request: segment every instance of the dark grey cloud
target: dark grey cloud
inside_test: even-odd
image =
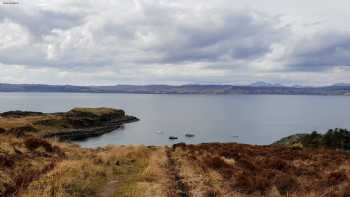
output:
[[[46,10],[39,7],[32,7],[29,9],[23,5],[16,6],[0,6],[0,21],[9,20],[21,25],[29,30],[36,39],[40,39],[42,35],[49,34],[54,28],[63,29],[68,29],[78,25],[82,23],[84,16],[74,13],[68,13],[63,10]]]
[[[329,69],[340,66],[350,66],[350,32],[334,31],[329,31],[327,32],[318,33],[309,38],[300,39],[300,40],[293,48],[289,56],[288,68],[292,70],[303,71],[313,71],[315,72]]]
[[[7,49],[0,56],[0,62],[7,64],[23,64],[35,66],[70,67],[94,67],[127,64],[169,64],[174,65],[186,62],[245,61],[251,61],[262,57],[271,52],[271,46],[286,36],[287,29],[276,28],[279,22],[260,13],[248,10],[240,11],[228,9],[209,9],[194,10],[187,8],[174,6],[155,1],[140,1],[136,10],[134,4],[126,3],[123,8],[119,5],[100,12],[89,11],[81,12],[67,12],[63,9],[37,9],[35,13],[22,7],[14,9],[18,12],[6,10],[0,14],[0,18],[20,25],[31,34],[30,43],[17,49]],[[12,50],[19,50],[22,56],[13,55]],[[117,13],[126,7],[134,11]]]

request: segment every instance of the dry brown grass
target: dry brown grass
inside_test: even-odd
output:
[[[192,155],[186,150],[181,148],[178,148],[174,150],[173,156],[176,161],[176,164],[179,169],[180,175],[183,179],[183,181],[188,187],[190,196],[204,196],[202,197],[211,196],[217,196],[222,195],[228,193],[222,184],[223,180],[222,176],[216,171],[210,168],[203,168],[201,164],[196,162],[200,162],[196,156]],[[209,155],[204,153],[201,157],[207,161],[211,161],[209,165],[216,169],[221,167],[227,163],[223,162],[225,161],[217,163],[217,158],[210,159]]]
[[[166,152],[164,148],[151,148],[152,150],[148,158],[150,158],[149,159],[146,166],[141,173],[141,179],[137,187],[143,192],[142,196],[146,197],[161,196],[165,196],[167,193],[169,189],[169,185],[171,181],[168,175],[167,176],[168,159],[166,156]]]
[[[110,172],[106,170],[103,165],[99,165],[92,162],[88,160],[67,160],[61,162],[51,171],[39,179],[31,183],[27,189],[20,195],[25,197],[46,196],[68,196],[66,197],[75,196],[96,196],[97,192],[96,189],[101,187],[107,182],[108,178],[107,172]]]
[[[174,154],[178,164],[181,168],[181,174],[189,187],[191,196],[256,196],[343,196],[350,195],[349,191],[350,163],[350,154],[345,152],[319,149],[305,149],[297,150],[279,146],[257,146],[237,144],[202,144],[200,145],[193,145],[181,146],[176,148]]]
[[[0,138],[0,155],[1,159],[0,166],[0,172],[1,176],[0,185],[0,195],[8,195],[20,192],[24,188],[32,181],[38,178],[42,175],[54,168],[56,163],[64,157],[62,153],[58,147],[51,146],[49,142],[40,139],[32,144],[27,141],[30,139],[20,139],[9,136],[2,135]],[[36,144],[37,141],[40,144]]]
[[[108,146],[104,148],[92,149],[81,148],[77,145],[32,137],[17,138],[12,135],[0,135],[0,196],[15,194],[19,196],[31,197],[38,196],[127,196],[131,197],[174,196],[174,187],[178,186],[174,177],[174,172],[179,177],[186,187],[187,195],[195,197],[230,196],[350,196],[350,154],[345,152],[316,149],[308,149],[294,150],[286,147],[274,146],[257,146],[237,144],[216,144],[182,145],[172,149],[164,147],[128,146]]]
[[[109,146],[105,148],[97,149],[82,149],[73,145],[55,142],[54,144],[66,152],[66,158],[62,161],[52,170],[38,179],[32,182],[27,189],[19,194],[26,197],[43,196],[136,196],[163,196],[167,191],[168,180],[166,174],[166,156],[163,148],[151,148],[143,146]]]

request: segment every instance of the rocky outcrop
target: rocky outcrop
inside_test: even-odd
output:
[[[41,137],[48,138],[57,138],[61,140],[82,140],[91,137],[96,137],[113,131],[117,129],[121,128],[124,123],[128,123],[138,121],[139,119],[135,117],[131,116],[126,116],[118,120],[114,120],[103,122],[101,126],[90,127],[86,127],[84,123],[84,128],[73,129],[69,130],[59,131],[47,134],[45,134]]]

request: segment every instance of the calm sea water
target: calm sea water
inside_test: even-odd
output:
[[[92,138],[78,143],[85,147],[91,147],[104,146],[108,144],[135,144],[158,145],[169,144],[179,142],[193,143],[212,142],[235,142],[255,144],[269,144],[276,140],[291,134],[315,130],[322,131],[335,127],[350,128],[350,97],[342,96],[290,96],[268,95],[154,95],[132,94],[96,94],[74,93],[0,93],[0,111],[17,110],[30,110],[48,112],[57,112],[66,111],[76,106],[97,107],[112,107],[124,109],[128,114],[136,116],[141,119],[139,122],[128,124],[123,128],[96,138]],[[195,138],[185,138],[186,133],[195,133]],[[168,136],[176,136],[180,138],[175,141],[169,141]]]

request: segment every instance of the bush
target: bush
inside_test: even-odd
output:
[[[272,159],[268,159],[265,164],[266,166],[267,167],[273,170],[276,170],[286,172],[291,168],[288,163],[281,159],[277,158],[270,158]]]
[[[266,191],[270,188],[270,182],[266,177],[258,176],[256,177],[255,178],[255,190],[259,191],[263,193]]]
[[[330,130],[323,136],[322,141],[322,145],[325,147],[335,149],[340,149],[349,150],[350,148],[350,132],[344,129],[337,129],[333,130]]]
[[[298,182],[296,178],[292,175],[283,173],[279,174],[275,177],[274,183],[277,188],[281,194],[286,194],[287,192],[291,192],[295,191],[298,187]]]
[[[8,167],[12,167],[14,164],[14,159],[7,155],[2,155],[1,153],[0,158],[0,166]]]
[[[247,169],[247,170],[255,172],[261,170],[252,162],[250,162],[255,160],[251,159],[252,160],[244,159],[240,159],[238,162],[240,167]]]
[[[255,191],[255,184],[252,178],[247,174],[243,172],[238,174],[233,177],[233,183],[231,186],[235,191],[240,192],[247,193],[251,193]]]
[[[9,131],[9,133],[15,134],[18,137],[22,137],[27,133],[31,132],[35,132],[38,130],[31,125],[26,125],[24,126],[12,128]]]
[[[11,194],[16,190],[16,186],[12,179],[9,176],[5,175],[1,170],[0,172],[0,196],[12,196]]]
[[[313,131],[310,135],[306,135],[303,139],[302,137],[302,142],[303,146],[314,148],[319,148],[322,140],[322,135],[318,133],[315,131]]]
[[[3,133],[7,132],[6,131],[5,129],[1,128],[0,129],[0,134]]]
[[[45,140],[44,140],[37,138],[32,137],[25,139],[24,143],[26,147],[27,148],[32,151],[36,150],[37,148],[42,147],[46,150],[45,151],[49,152],[53,152],[54,149],[50,143]]]
[[[307,147],[316,148],[321,148],[319,147],[326,148],[335,149],[350,150],[350,133],[348,130],[344,129],[340,129],[336,128],[337,129],[330,129],[327,133],[323,135],[319,134],[315,131],[302,137],[300,141],[303,146]]]
[[[332,186],[337,185],[347,180],[348,179],[346,174],[345,173],[345,172],[340,171],[338,172],[333,172],[328,175],[326,179],[326,183],[328,186]]]
[[[214,157],[208,158],[205,160],[205,164],[206,163],[208,167],[218,170],[222,169],[223,168],[233,167],[224,162],[224,160],[217,156]]]

